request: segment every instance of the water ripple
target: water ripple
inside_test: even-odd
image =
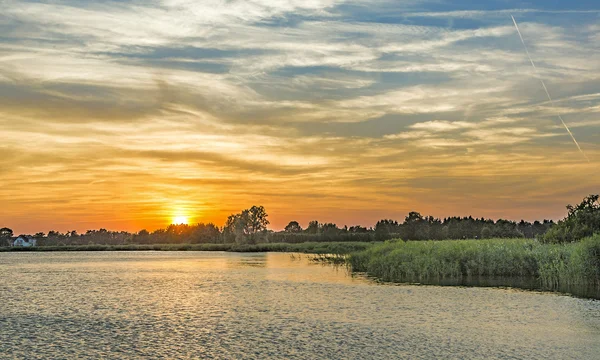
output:
[[[281,254],[245,254],[186,252],[113,252],[105,253],[0,253],[0,359],[69,359],[73,358],[176,359],[215,358],[219,359],[314,358],[373,359],[407,358],[416,359],[532,359],[549,358],[572,359],[596,359],[600,351],[600,302],[563,296],[505,289],[378,285],[364,278],[349,276],[344,269],[310,263],[305,256]]]

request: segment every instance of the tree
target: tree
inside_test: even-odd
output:
[[[320,232],[321,228],[321,226],[318,221],[314,220],[309,222],[308,226],[305,230],[306,233],[313,234],[317,234]]]
[[[191,228],[192,232],[191,237],[192,243],[216,243],[220,242],[220,232],[218,228],[212,223],[207,224],[201,223]]]
[[[227,220],[224,229],[225,238],[231,239],[233,237],[237,243],[255,243],[258,237],[260,232],[266,232],[267,226],[270,222],[267,219],[268,215],[263,206],[253,206],[249,209],[245,209],[240,213],[230,215]]]
[[[325,234],[329,234],[332,235],[336,234],[340,232],[340,230],[336,224],[334,223],[324,223],[321,227],[321,232]]]
[[[229,215],[224,226],[223,231],[224,238],[225,242],[235,242],[240,243],[244,241],[244,229],[246,221],[242,218],[244,213],[240,213],[238,214],[233,214]]]
[[[421,214],[413,211],[408,214],[405,219],[403,226],[405,240],[418,240],[427,239],[429,234],[428,233],[427,223]]]
[[[58,238],[62,237],[62,235],[59,231],[51,230],[48,233],[48,237],[50,238],[54,238],[58,239]]]
[[[399,234],[400,230],[400,226],[398,222],[390,219],[384,219],[377,222],[374,229],[375,233],[375,238],[380,241],[390,239]]]
[[[546,233],[541,239],[543,242],[554,243],[561,243],[578,241],[594,234],[600,232],[600,195],[589,195],[583,199],[581,203],[576,206],[567,205],[568,214],[567,217],[561,220]]]
[[[297,221],[290,221],[288,225],[285,227],[284,231],[290,233],[299,233],[303,231],[302,227],[300,225]]]
[[[249,210],[243,210],[248,212],[248,228],[250,234],[255,234],[259,232],[266,231],[267,227],[270,223],[267,219],[268,215],[265,210],[264,206],[252,206]]]
[[[144,229],[142,229],[136,234],[132,235],[132,239],[134,243],[142,244],[146,244],[150,242],[150,234],[148,230]]]
[[[0,228],[0,246],[10,246],[10,241],[12,240],[13,234],[13,230],[9,228],[5,227],[4,228]]]
[[[348,232],[353,233],[365,233],[370,232],[368,231],[370,230],[365,227],[359,226],[361,225],[357,225],[355,226],[351,226],[348,230]]]
[[[517,228],[517,230],[523,234],[526,238],[533,238],[534,236],[534,231],[533,224],[527,221],[522,220],[518,223]]]

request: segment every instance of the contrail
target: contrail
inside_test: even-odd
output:
[[[545,83],[539,74],[538,70],[530,54],[526,44],[515,19],[513,15],[510,15],[512,19],[521,41],[524,47],[529,60],[534,69],[536,75],[540,81],[552,107],[555,108],[554,102],[547,88]],[[581,153],[588,162],[590,162],[589,158],[585,154],[569,128],[564,121],[559,112],[557,115],[566,130]]]

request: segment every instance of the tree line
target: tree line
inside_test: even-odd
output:
[[[46,234],[40,232],[33,235],[39,246],[104,244],[111,245],[132,244],[211,243],[235,243],[244,244],[269,243],[334,242],[361,241],[380,241],[398,238],[406,240],[421,240],[508,238],[521,237],[534,238],[542,236],[556,224],[551,220],[530,222],[524,221],[516,222],[502,219],[494,221],[490,219],[467,217],[451,217],[440,219],[429,216],[424,216],[417,212],[410,212],[402,222],[389,219],[380,220],[374,226],[369,228],[357,225],[339,227],[336,223],[311,221],[305,229],[296,221],[290,221],[283,231],[273,231],[268,229],[269,222],[266,210],[261,206],[254,206],[239,213],[230,215],[224,226],[220,228],[212,223],[187,224],[170,225],[166,228],[153,231],[142,230],[136,233],[121,231],[110,231],[106,229],[89,230],[84,233],[51,231]],[[12,229],[4,228],[0,230],[0,245],[7,246],[13,237]]]
[[[536,238],[543,242],[554,243],[572,242],[600,232],[600,195],[589,195],[577,206],[567,205],[568,215],[557,223],[547,220],[530,222],[522,220],[518,222],[502,219],[497,220],[468,217],[450,217],[441,219],[430,216],[424,216],[417,212],[410,212],[402,222],[390,219],[382,219],[370,228],[357,225],[340,227],[334,223],[322,223],[316,220],[310,221],[305,229],[296,221],[290,221],[283,231],[268,230],[268,214],[263,206],[253,206],[238,213],[230,215],[222,228],[212,223],[207,223],[170,225],[166,228],[153,231],[142,230],[136,233],[121,231],[110,231],[105,229],[93,230],[80,234],[75,231],[39,233],[32,235],[36,239],[39,246],[104,244],[111,245],[134,244],[231,243],[245,244],[268,243],[337,242],[361,242],[382,241],[391,239],[416,240],[471,239],[506,238]],[[12,229],[0,228],[0,246],[9,246],[14,236]]]

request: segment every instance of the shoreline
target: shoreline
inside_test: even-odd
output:
[[[423,241],[349,242],[272,243],[250,244],[164,244],[74,245],[23,247],[0,247],[0,253],[63,252],[156,251],[214,251],[245,253],[269,252],[315,254],[317,262],[328,263],[337,266],[347,266],[352,273],[362,273],[380,283],[446,286],[487,287],[505,287],[533,291],[555,292],[567,295],[600,300],[600,262],[596,261],[596,254],[600,254],[600,235],[579,243],[561,244],[542,244],[526,239],[466,240]]]
[[[104,245],[95,244],[85,245],[70,245],[48,246],[22,247],[0,247],[0,253],[21,252],[68,252],[91,251],[218,251],[248,253],[249,252],[290,252],[320,254],[348,254],[352,252],[365,250],[376,243],[362,242],[312,242],[310,243],[273,243],[251,244],[138,244]]]

